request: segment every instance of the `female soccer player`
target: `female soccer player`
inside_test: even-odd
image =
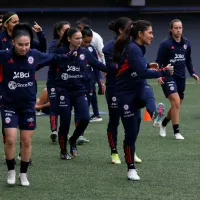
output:
[[[100,72],[100,71],[93,68],[91,67],[93,66],[88,65],[86,69],[85,76],[85,86],[87,91],[86,95],[87,93],[88,102],[89,106],[92,105],[93,113],[93,114],[90,119],[90,123],[91,122],[91,118],[95,117],[102,120],[102,119],[99,115],[98,102],[96,93],[96,89],[95,82],[96,82],[95,77],[97,74],[97,77]],[[82,36],[82,45],[80,46],[87,48],[96,59],[98,59],[97,54],[95,48],[91,45],[92,37],[93,39],[93,34],[92,30],[88,27],[84,27],[82,31],[81,30]],[[83,135],[78,138],[77,143],[78,144],[88,143],[89,141]],[[79,117],[80,116],[75,116],[75,121],[77,121]],[[95,70],[97,71],[94,73]]]
[[[160,127],[160,133],[159,133],[161,137],[166,137],[166,127],[170,120],[172,120],[172,124],[174,132],[174,138],[178,140],[182,140],[185,138],[181,134],[179,128],[179,120],[180,106],[184,98],[184,94],[186,81],[186,76],[185,67],[187,67],[190,76],[194,78],[197,83],[199,80],[199,78],[196,74],[193,67],[191,57],[191,47],[190,43],[186,38],[182,37],[183,28],[182,23],[179,19],[175,19],[171,21],[170,26],[169,38],[161,43],[158,51],[157,58],[157,62],[161,68],[167,64],[167,63],[171,63],[174,67],[174,72],[173,76],[165,78],[159,78],[159,83],[161,83],[163,91],[165,95],[169,100],[171,104],[170,108]]]
[[[7,50],[11,48],[12,46],[12,32],[15,25],[19,23],[19,18],[17,14],[13,12],[8,12],[3,15],[3,19],[2,24],[4,30],[0,35],[0,50]],[[38,38],[38,42],[34,40],[33,40],[31,44],[31,48],[34,48],[40,51],[45,52],[46,52],[47,46],[47,44],[44,32],[43,32],[41,27],[35,22],[33,23],[35,23],[32,28],[36,33]]]
[[[57,140],[57,134],[58,136],[57,129],[57,121],[58,121],[56,97],[55,84],[54,86],[56,76],[55,72],[50,69],[52,69],[50,66],[48,73],[48,79],[47,84],[46,82],[49,97],[50,105],[50,123],[51,133],[50,137],[53,143],[55,143]],[[69,22],[67,21],[59,21],[54,25],[53,34],[53,40],[50,45],[49,48],[48,52],[51,53],[54,51],[58,42],[62,37],[65,31],[71,26]]]
[[[71,27],[70,23],[67,21],[61,21],[57,22],[54,26],[53,33],[53,40],[50,45],[48,50],[50,54],[51,53],[54,51],[59,40],[60,39],[61,39],[65,31],[66,30]]]
[[[116,36],[105,45],[103,49],[103,54],[104,52],[106,63],[107,68],[108,67],[109,71],[106,75],[106,98],[108,106],[109,116],[109,121],[107,131],[107,133],[109,145],[111,149],[111,153],[112,163],[115,164],[119,164],[122,162],[121,161],[118,155],[117,146],[117,139],[118,131],[119,119],[120,119],[117,102],[116,93],[116,77],[118,69],[118,65],[115,63],[113,63],[113,58],[112,60],[113,54],[115,41],[116,41],[118,37],[120,37],[126,26],[131,20],[130,18],[122,17],[120,17],[114,21],[109,24],[109,29],[113,31],[114,32]],[[141,119],[141,112],[138,108],[137,117],[138,115],[138,132],[140,127]],[[143,161],[135,154],[134,159],[134,161],[139,163]]]
[[[148,64],[144,58],[145,50],[145,45],[150,45],[153,38],[152,26],[150,22],[142,20],[135,22],[129,22],[127,26],[121,35],[117,40],[114,47],[114,61],[119,64],[119,69],[117,74],[116,87],[116,93],[118,101],[119,110],[121,119],[124,127],[125,133],[124,145],[125,159],[127,164],[128,170],[128,179],[133,180],[141,180],[137,173],[134,163],[135,143],[137,137],[138,131],[138,126],[137,113],[138,108],[141,108],[148,105],[148,111],[153,119],[156,117],[156,108],[154,96],[152,88],[146,83],[146,78],[156,78],[164,76],[170,76],[173,72],[173,68],[169,65],[164,69],[159,71],[146,68]]]
[[[75,61],[70,61],[67,63],[65,63],[65,68],[59,65],[56,66],[60,69],[57,70],[55,82],[56,88],[56,92],[58,108],[58,112],[60,116],[60,125],[58,135],[59,135],[60,153],[60,158],[66,160],[71,158],[67,152],[67,136],[69,131],[71,118],[71,114],[72,106],[74,106],[75,116],[79,116],[79,122],[76,127],[73,134],[69,139],[70,147],[70,152],[72,156],[77,156],[76,142],[79,136],[84,132],[88,125],[89,121],[89,111],[88,102],[86,94],[85,82],[84,81],[87,64],[97,68],[103,71],[108,71],[105,65],[97,60],[86,48],[80,47],[82,42],[82,34],[78,29],[74,28],[70,28],[65,31],[63,36],[58,45],[58,48],[53,52],[59,54],[65,54],[76,49],[78,54]]]
[[[18,24],[14,27],[12,36],[13,38],[13,48],[9,50],[4,50],[0,51],[1,81],[2,98],[1,115],[2,123],[4,128],[6,139],[4,147],[6,157],[6,161],[8,169],[8,174],[7,183],[12,186],[16,181],[16,175],[14,163],[15,149],[15,145],[17,137],[17,128],[19,127],[20,131],[21,151],[20,181],[22,186],[29,186],[30,184],[27,178],[27,171],[31,154],[31,141],[34,130],[36,126],[35,106],[36,102],[36,91],[37,91],[35,78],[35,74],[38,64],[46,65],[56,63],[65,62],[68,60],[74,60],[75,51],[68,55],[61,55],[45,54],[33,49],[29,49],[33,39],[31,27],[25,24]]]

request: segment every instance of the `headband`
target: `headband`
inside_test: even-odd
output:
[[[17,14],[14,14],[10,16],[4,23],[4,25],[14,16]]]

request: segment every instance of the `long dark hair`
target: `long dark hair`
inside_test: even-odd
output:
[[[121,17],[113,21],[108,24],[109,29],[113,31],[116,35],[119,35],[120,34],[119,29],[120,29],[124,30],[128,23],[129,22],[133,21],[129,18],[125,17]]]
[[[72,28],[67,29],[64,33],[62,37],[59,41],[57,45],[55,46],[58,47],[62,46],[62,44],[67,45],[65,46],[69,46],[70,42],[68,41],[68,37],[72,37],[73,34],[77,32],[78,32],[80,31],[76,28],[72,27]]]
[[[171,29],[173,28],[174,23],[179,22],[183,23],[182,22],[180,19],[175,19],[171,21],[170,24],[169,36],[173,36],[172,35]]]
[[[16,24],[13,29],[13,31],[12,38],[14,39],[21,36],[26,36],[30,37],[30,41],[32,44],[33,39],[33,35],[32,28],[28,25],[30,24],[22,23],[18,23],[20,24]]]
[[[138,36],[138,32],[143,32],[147,30],[150,26],[152,26],[151,22],[144,20],[139,20],[135,22],[132,21],[128,23],[122,34],[119,36],[115,44],[114,49],[114,53],[113,60],[115,63],[119,63],[121,55],[124,50],[126,44],[127,44],[132,40],[136,40]]]
[[[64,25],[68,25],[71,26],[69,22],[67,21],[61,21],[57,22],[54,26],[53,33],[53,39],[59,39],[60,38],[58,32],[62,29]]]

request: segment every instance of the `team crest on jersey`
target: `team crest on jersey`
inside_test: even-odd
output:
[[[116,100],[116,97],[112,97],[112,101],[115,102],[116,102],[117,98]]]
[[[11,122],[11,118],[7,117],[6,119],[5,117],[5,123],[8,124]]]
[[[60,96],[60,100],[62,101],[66,98],[64,96]]]
[[[128,110],[129,108],[129,106],[128,105],[124,105],[124,110]]]
[[[31,56],[28,57],[28,62],[29,64],[33,64],[34,60],[35,59]]]
[[[55,88],[51,88],[51,92],[55,92]]]
[[[185,43],[183,46],[184,49],[187,49],[187,45]]]
[[[84,54],[80,54],[80,59],[83,60],[85,59],[85,55]]]
[[[91,52],[93,52],[93,48],[92,47],[88,47],[88,50]]]

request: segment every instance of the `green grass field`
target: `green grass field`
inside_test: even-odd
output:
[[[121,165],[112,165],[111,161],[106,132],[108,119],[108,115],[102,115],[104,121],[90,124],[86,131],[85,135],[91,142],[82,146],[78,146],[79,156],[71,160],[64,161],[59,159],[59,145],[53,145],[50,140],[49,117],[37,116],[37,127],[33,139],[33,152],[32,157],[34,164],[29,169],[29,180],[31,185],[28,189],[20,186],[18,181],[16,185],[12,187],[7,186],[6,182],[7,174],[7,170],[3,158],[3,144],[1,144],[0,153],[0,166],[1,170],[0,177],[0,200],[71,200],[123,200],[127,199],[132,200],[200,200],[200,99],[200,86],[195,84],[193,80],[188,80],[185,98],[181,110],[180,128],[182,133],[185,137],[185,141],[176,141],[172,138],[173,134],[171,124],[168,126],[166,138],[160,138],[158,134],[159,129],[153,128],[150,122],[142,122],[141,129],[137,142],[137,154],[144,162],[137,165],[138,172],[141,178],[140,182],[127,181],[126,166],[124,159],[122,144],[124,135],[122,126],[119,127],[118,147],[121,160],[123,161]],[[169,109],[169,101],[165,99],[161,89],[155,81],[151,81],[158,102],[164,102]],[[99,96],[99,107],[101,111],[107,111],[106,101],[104,96]],[[38,82],[39,94],[45,85],[44,82]],[[72,119],[70,134],[74,129],[74,124]],[[17,173],[19,172],[19,161],[16,167]]]

